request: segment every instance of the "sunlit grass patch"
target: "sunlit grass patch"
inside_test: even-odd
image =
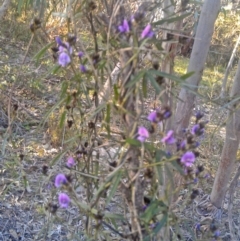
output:
[[[206,66],[203,73],[202,79],[199,86],[199,93],[205,96],[208,96],[210,99],[215,97],[220,94],[221,87],[223,78],[225,73],[226,67],[221,65],[217,65],[213,67]],[[178,75],[182,75],[186,73],[188,68],[189,60],[188,58],[183,58],[185,57],[178,56],[175,60],[174,72]],[[228,77],[228,87],[232,82],[236,70],[236,66],[235,65],[231,70]]]

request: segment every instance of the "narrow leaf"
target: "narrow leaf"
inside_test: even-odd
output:
[[[105,117],[106,126],[105,124],[106,127],[106,131],[107,131],[109,138],[110,136],[110,116],[111,108],[110,104],[107,104],[106,115],[106,119]]]
[[[185,74],[180,77],[182,80],[185,80],[192,76],[192,75],[196,72],[192,71],[190,72],[189,72]]]
[[[45,53],[54,43],[53,41],[52,43],[50,43],[43,47],[33,58],[36,59],[37,62],[39,62],[39,60]]]
[[[170,18],[166,18],[152,23],[153,26],[163,25],[165,23],[171,23],[176,22],[185,18],[191,15],[193,13],[191,12],[187,12],[189,13],[185,13],[179,16],[174,17]]]
[[[109,194],[106,201],[106,205],[110,202],[118,187],[119,183],[121,179],[122,173],[123,172],[119,171],[118,172],[114,178],[113,181],[112,186],[109,192]]]

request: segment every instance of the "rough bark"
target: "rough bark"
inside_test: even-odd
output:
[[[4,0],[4,1],[1,7],[0,8],[0,22],[2,20],[8,9],[10,5],[11,1],[12,0]]]
[[[214,24],[220,9],[220,0],[213,0],[209,1],[204,1],[201,13],[197,30],[196,36],[193,47],[188,68],[188,72],[195,72],[191,77],[187,79],[188,89],[183,87],[180,92],[176,110],[175,118],[174,123],[174,129],[177,136],[181,137],[183,134],[182,130],[188,127],[190,119],[194,105],[195,95],[192,91],[197,91],[199,83],[201,79],[204,68],[205,63],[209,49],[214,28]]]
[[[238,148],[240,139],[240,110],[239,105],[240,101],[238,100],[231,105],[228,115],[228,119],[226,127],[226,134],[224,146],[222,152],[221,159],[214,182],[210,198],[213,205],[219,208],[221,207],[231,176],[233,170],[235,166],[235,162]],[[240,61],[239,61],[237,70],[232,88],[231,94],[231,98],[234,100],[235,97],[239,97],[240,89]]]

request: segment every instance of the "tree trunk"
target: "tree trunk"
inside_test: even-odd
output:
[[[226,97],[226,89],[227,81],[229,74],[230,71],[236,54],[240,41],[240,34],[237,40],[234,48],[232,52],[232,54],[228,63],[224,76],[222,83],[222,87],[221,91],[220,98],[223,99]]]
[[[222,152],[220,165],[218,167],[217,173],[215,178],[214,183],[211,194],[210,199],[213,205],[214,205],[218,208],[220,208],[226,192],[228,184],[230,180],[233,169],[235,166],[235,162],[238,148],[240,139],[240,117],[239,100],[237,99],[231,106],[228,115],[228,119],[226,127],[226,134],[224,146]],[[232,88],[231,95],[232,99],[237,96],[239,96],[240,90],[240,61],[239,61],[237,70]]]
[[[173,66],[174,60],[176,53],[175,49],[177,49],[177,44],[171,42],[165,41],[167,42],[163,42],[162,46],[166,54],[165,53],[165,58],[161,66],[161,71],[164,72],[171,74],[173,71]],[[163,97],[163,105],[166,105],[172,108],[173,102],[171,94],[171,87],[172,83],[170,79],[165,79],[166,84],[165,91]],[[174,15],[174,5],[172,5],[171,0],[165,0],[163,3],[164,13],[163,17],[165,18],[169,18]],[[168,31],[164,31],[163,34],[163,39],[167,39],[169,35],[173,36],[171,30],[174,30],[175,28],[176,23],[169,23],[171,24],[166,24],[165,28],[169,30]],[[172,118],[169,118],[166,122],[165,130],[166,128],[166,130],[170,129]],[[174,35],[174,40],[178,41],[178,40]]]
[[[179,100],[177,104],[174,125],[174,129],[177,136],[181,137],[183,134],[182,130],[188,127],[190,119],[194,105],[195,95],[192,91],[197,91],[199,82],[200,82],[204,68],[205,63],[209,49],[214,28],[214,24],[220,9],[220,0],[213,0],[209,1],[204,1],[198,25],[197,30],[196,36],[192,51],[188,68],[188,72],[194,71],[194,73],[191,77],[187,79],[188,89],[182,88],[179,95]]]
[[[12,0],[4,0],[4,1],[1,7],[0,8],[0,22],[2,20],[8,9],[10,5],[11,1]]]

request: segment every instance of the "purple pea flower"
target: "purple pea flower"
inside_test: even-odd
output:
[[[60,193],[58,197],[58,200],[61,208],[67,208],[69,206],[70,200],[69,196],[68,195],[64,193]]]
[[[193,181],[194,184],[197,184],[199,180],[198,178],[194,178]]]
[[[217,229],[214,233],[214,238],[218,238],[220,236],[221,232],[218,230]]]
[[[204,115],[204,113],[203,113],[199,111],[198,111],[195,116],[196,116],[196,119],[197,121],[201,119]]]
[[[143,30],[141,34],[141,37],[142,39],[147,38],[152,38],[154,36],[154,32],[152,31],[151,26],[149,23]]]
[[[176,140],[173,136],[173,132],[174,134],[173,130],[169,130],[166,136],[162,138],[161,142],[166,143],[164,144],[169,144],[170,145],[175,143],[176,141]]]
[[[75,161],[73,157],[69,156],[71,157],[68,157],[66,165],[70,168],[71,168],[75,165]]]
[[[63,46],[64,45],[60,37],[58,36],[56,37],[55,38],[56,43],[60,46]]]
[[[147,118],[149,121],[154,122],[156,123],[157,121],[157,113],[158,112],[154,111],[150,113]]]
[[[125,19],[124,18],[122,25],[119,25],[118,28],[119,32],[124,33],[128,33],[130,30],[129,24],[127,20]]]
[[[81,50],[79,53],[78,51],[78,57],[81,58],[85,55],[84,54]]]
[[[197,231],[201,231],[201,224],[199,223],[198,222],[195,226],[195,227]]]
[[[70,55],[72,55],[73,51],[73,49],[68,42],[64,42],[66,43],[63,43],[63,45],[59,46],[59,51],[60,53],[65,52],[66,52]]]
[[[171,117],[172,114],[171,111],[165,111],[165,113],[163,115],[164,119],[169,119],[167,118]]]
[[[61,38],[58,35],[55,39],[57,44],[58,44],[58,54],[59,52],[58,60],[58,64],[63,67],[66,67],[71,61],[70,55],[71,56],[73,52],[73,50],[69,43],[67,42],[62,42]]]
[[[65,67],[71,62],[71,59],[69,55],[65,52],[60,52],[58,59],[58,62],[60,66]]]
[[[203,134],[204,133],[204,129],[202,128],[201,127],[199,124],[197,124],[193,126],[191,132],[194,136],[195,135],[199,136]]]
[[[195,160],[195,156],[193,152],[189,151],[185,153],[181,158],[180,162],[186,166],[187,167],[193,166],[191,165],[193,164]]]
[[[145,141],[149,136],[148,130],[144,127],[142,127],[142,126],[138,128],[138,135],[137,139],[141,142],[145,142]]]
[[[80,67],[80,69],[82,73],[86,73],[87,71],[86,67],[85,66],[81,64]]]
[[[186,148],[187,142],[188,141],[185,140],[177,142],[177,151],[182,150],[183,152]]]
[[[60,187],[62,186],[60,185],[67,184],[68,181],[67,180],[66,176],[63,174],[58,174],[55,179],[55,187],[59,188]]]
[[[209,173],[207,173],[204,177],[205,179],[209,179],[211,177]]]

